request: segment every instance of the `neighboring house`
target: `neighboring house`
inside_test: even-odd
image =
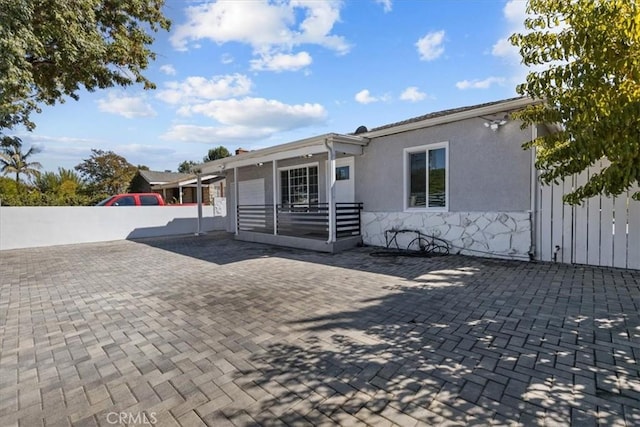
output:
[[[139,170],[131,181],[130,188],[130,192],[154,192],[162,194],[167,203],[197,203],[197,180],[195,175],[186,173],[166,172],[143,170]],[[212,175],[201,176],[202,184],[202,200],[206,203],[210,203],[212,197],[222,197],[224,190],[224,177],[220,177]],[[217,184],[210,187],[215,181]]]
[[[521,123],[511,120],[509,114],[532,103],[531,99],[516,98],[507,100],[438,112],[369,130],[362,127],[352,135],[326,134],[206,163],[202,166],[202,173],[225,174],[229,186],[228,199],[230,228],[240,239],[331,251],[362,241],[366,244],[380,246],[386,245],[385,230],[410,229],[443,238],[469,253],[479,251],[528,259],[532,244],[532,225],[531,217],[534,183],[532,151],[522,149],[522,144],[531,139],[533,132],[548,132],[546,127],[521,129]]]
[[[152,192],[152,186],[156,185],[165,184],[169,182],[173,182],[190,176],[189,174],[166,171],[162,172],[160,171],[138,170],[134,177],[132,178],[129,189],[132,192]]]
[[[184,176],[169,182],[154,184],[151,189],[164,195],[165,199],[173,203],[197,203],[197,190],[198,184],[197,179],[197,175],[191,174],[179,174]],[[212,204],[214,198],[221,198],[225,197],[225,177],[221,175],[213,175],[209,174],[200,176],[200,183],[202,190],[202,202],[206,204]]]

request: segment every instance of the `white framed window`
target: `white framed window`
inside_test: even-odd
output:
[[[449,179],[448,142],[437,143],[404,149],[404,210],[410,210],[447,211],[449,206]]]
[[[282,205],[305,204],[317,204],[319,201],[319,190],[318,163],[314,163],[283,168],[278,168],[280,179],[280,202]]]

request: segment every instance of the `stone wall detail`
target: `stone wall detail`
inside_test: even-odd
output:
[[[362,212],[362,235],[364,244],[385,247],[385,230],[398,230],[403,229],[418,230],[422,233],[443,239],[453,246],[450,253],[459,253],[467,255],[493,257],[511,257],[527,259],[531,243],[531,221],[529,212]],[[398,245],[403,249],[417,235],[409,233],[398,234]]]

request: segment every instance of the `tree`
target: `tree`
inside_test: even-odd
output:
[[[519,48],[523,64],[537,67],[527,75],[526,83],[517,86],[517,93],[545,101],[527,108],[516,115],[527,125],[537,123],[557,123],[561,125],[561,132],[542,136],[525,146],[537,148],[537,166],[541,171],[541,181],[548,184],[582,171],[602,160],[605,166],[602,171],[591,175],[587,183],[565,196],[565,201],[573,205],[598,194],[614,196],[622,193],[640,180],[640,57],[640,3],[632,0],[529,0],[528,7],[529,18],[524,23],[529,32],[511,35],[510,42]],[[632,196],[640,201],[640,191]]]
[[[35,147],[30,147],[25,154],[22,151],[22,142],[20,138],[4,136],[0,140],[0,170],[4,175],[11,174],[15,174],[15,181],[20,184],[20,174],[33,177],[38,175],[39,171],[42,167],[39,162],[29,162],[31,156],[36,154],[40,151]]]
[[[111,151],[105,151],[97,149],[91,149],[92,153],[89,159],[86,159],[81,163],[74,167],[89,184],[94,195],[111,195],[125,192],[137,170],[137,168],[131,164],[123,157]]]
[[[161,12],[165,0],[72,0],[30,1],[17,0],[0,2],[0,115],[0,130],[22,124],[31,130],[36,126],[29,118],[33,111],[39,112],[39,105],[43,103],[50,105],[64,101],[67,96],[77,100],[81,86],[90,91],[116,86],[126,86],[139,82],[147,89],[156,87],[141,73],[156,56],[149,48],[153,40],[152,33],[162,29],[169,30],[170,22]]]
[[[226,148],[222,146],[218,146],[218,147],[211,149],[209,149],[208,153],[203,159],[204,162],[214,161],[215,160],[231,156],[231,154]]]
[[[177,171],[180,173],[191,173],[191,171],[193,167],[198,165],[198,163],[194,161],[189,160],[185,160],[179,164]]]
[[[90,201],[85,192],[85,183],[78,173],[73,170],[62,168],[58,168],[58,172],[46,172],[39,175],[34,181],[34,185],[40,191],[43,205],[60,205],[67,206],[88,204]]]

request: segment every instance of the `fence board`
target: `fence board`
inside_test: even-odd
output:
[[[542,188],[539,207],[542,224],[543,224],[539,247],[541,259],[545,261],[552,261],[552,244],[551,239],[553,231],[552,228],[552,211],[553,185],[549,186],[543,186]]]
[[[571,263],[573,259],[574,249],[573,245],[574,233],[574,219],[575,211],[572,205],[567,204],[563,204],[563,222],[561,250],[562,258],[561,256],[561,261],[565,263]],[[571,192],[574,188],[575,176],[567,177],[563,180],[563,195]]]
[[[627,254],[627,267],[629,268],[640,269],[640,202],[634,200],[629,197],[628,202],[628,231],[627,235],[628,239]],[[639,190],[637,188],[630,190],[630,195]]]
[[[601,199],[600,224],[600,254],[599,265],[606,266],[613,266],[613,226],[614,204],[613,198],[601,196],[600,201]]]
[[[588,220],[587,209],[587,203],[584,202],[580,205],[575,207],[575,211],[574,228],[575,232],[574,237],[574,253],[573,262],[580,264],[587,264],[587,230],[586,225]],[[586,183],[588,177],[587,172],[582,172],[576,176],[576,187],[580,186]]]
[[[614,199],[614,221],[613,230],[614,234],[613,251],[613,266],[623,268],[627,267],[627,245],[628,237],[627,233],[628,223],[628,192],[627,192],[620,195]]]
[[[564,184],[560,183],[552,186],[551,211],[551,219],[552,223],[550,240],[551,248],[551,252],[552,260],[556,246],[562,247],[562,236],[563,214],[562,189]],[[558,252],[557,256],[559,261],[562,254]]]

